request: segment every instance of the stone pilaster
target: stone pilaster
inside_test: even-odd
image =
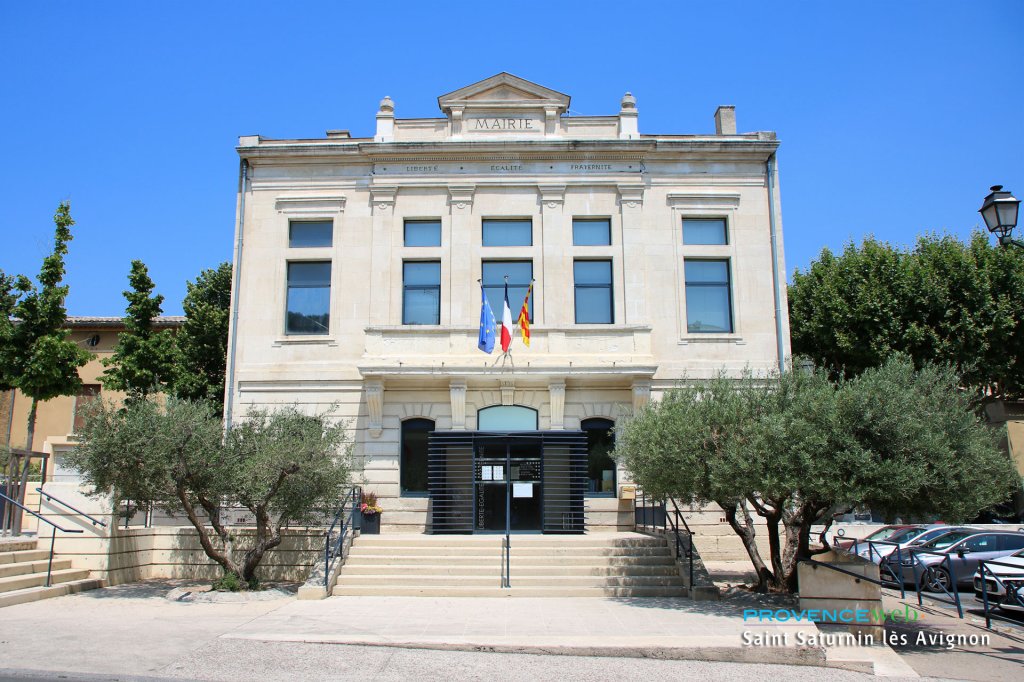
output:
[[[514,380],[510,378],[503,378],[501,381],[501,404],[507,406],[514,405]]]
[[[571,310],[566,309],[572,304],[572,297],[564,294],[573,291],[572,273],[571,226],[567,226],[563,210],[564,206],[565,185],[538,185],[541,202],[541,226],[543,253],[540,263],[535,263],[535,277],[539,280],[534,290],[541,294],[535,298],[534,311],[534,322],[542,325],[550,321],[571,319]]]
[[[634,380],[632,387],[633,414],[635,415],[647,405],[649,404],[651,392],[651,382],[646,380]]]
[[[647,315],[646,306],[646,286],[645,231],[643,223],[643,208],[644,186],[640,184],[621,184],[617,187],[619,192],[622,229],[622,257],[624,277],[624,324],[645,324]]]
[[[382,380],[367,380],[364,385],[368,414],[367,426],[369,435],[374,438],[378,438],[381,435],[383,427],[383,402],[384,386]]]
[[[393,264],[392,224],[397,186],[376,186],[370,188],[372,212],[370,291],[389,292],[393,291],[391,276]],[[370,308],[371,325],[397,324],[398,320],[391,320],[390,313],[392,295],[377,295],[378,304]]]
[[[549,391],[550,415],[550,430],[564,430],[565,382],[560,381],[558,382],[551,382],[548,387]]]
[[[450,238],[452,246],[449,250],[452,282],[474,282],[479,276],[479,266],[471,256],[472,250],[468,248],[457,248],[453,245],[468,245],[473,243],[472,230],[480,228],[472,223],[472,208],[475,186],[467,184],[448,185],[450,216]],[[451,325],[456,326],[477,326],[479,319],[479,296],[472,297],[468,311],[464,307],[466,299],[464,290],[458,290],[454,287],[442,287],[443,292],[447,289],[448,305],[451,315]]]
[[[466,402],[467,386],[465,381],[459,380],[452,380],[449,385],[452,419],[452,430],[466,430]]]

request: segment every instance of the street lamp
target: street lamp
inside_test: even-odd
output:
[[[991,193],[985,197],[982,207],[978,210],[982,215],[989,231],[996,235],[1000,244],[1005,247],[1011,245],[1024,248],[1024,243],[1012,239],[1012,233],[1017,223],[1020,200],[1015,199],[1009,191],[1004,191],[1000,185],[991,186]]]

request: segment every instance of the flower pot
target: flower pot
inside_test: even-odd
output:
[[[362,515],[360,529],[361,534],[380,534],[380,526],[381,514],[377,513],[369,514],[363,513]]]

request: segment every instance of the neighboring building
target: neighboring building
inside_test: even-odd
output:
[[[76,396],[61,396],[38,404],[34,440],[31,450],[49,454],[51,459],[47,464],[47,480],[77,480],[77,474],[63,467],[63,454],[74,445],[74,433],[81,424],[83,407],[102,396],[120,402],[124,393],[103,391],[98,377],[106,370],[100,360],[111,356],[117,343],[118,334],[124,331],[123,317],[76,317],[70,316],[67,320],[71,340],[94,354],[93,358],[78,371],[84,385]],[[31,400],[17,390],[6,394],[14,397],[5,408],[7,412],[0,424],[4,427],[3,442],[13,448],[26,449],[27,421]],[[157,328],[177,328],[183,324],[185,317],[164,316],[154,321]]]
[[[569,116],[569,96],[504,73],[438,97],[440,119],[399,119],[390,97],[381,101],[374,138],[352,138],[347,131],[329,131],[323,139],[272,140],[253,135],[240,138],[241,175],[227,403],[227,418],[237,420],[252,406],[297,403],[350,421],[363,481],[381,497],[386,528],[460,532],[512,529],[569,532],[633,528],[629,482],[609,457],[614,425],[682,379],[776,370],[789,356],[781,224],[774,167],[778,142],[773,132],[737,133],[733,107],[718,108],[713,135],[640,135],[635,99],[627,93],[613,116]],[[513,320],[517,317],[529,284],[534,281],[530,347],[515,333],[510,360],[478,351],[482,285],[500,325],[506,278]]]

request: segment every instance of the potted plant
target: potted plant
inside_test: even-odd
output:
[[[360,530],[361,534],[380,534],[380,521],[383,510],[381,506],[379,506],[376,494],[371,492],[363,492],[361,495],[360,511],[362,516]]]

